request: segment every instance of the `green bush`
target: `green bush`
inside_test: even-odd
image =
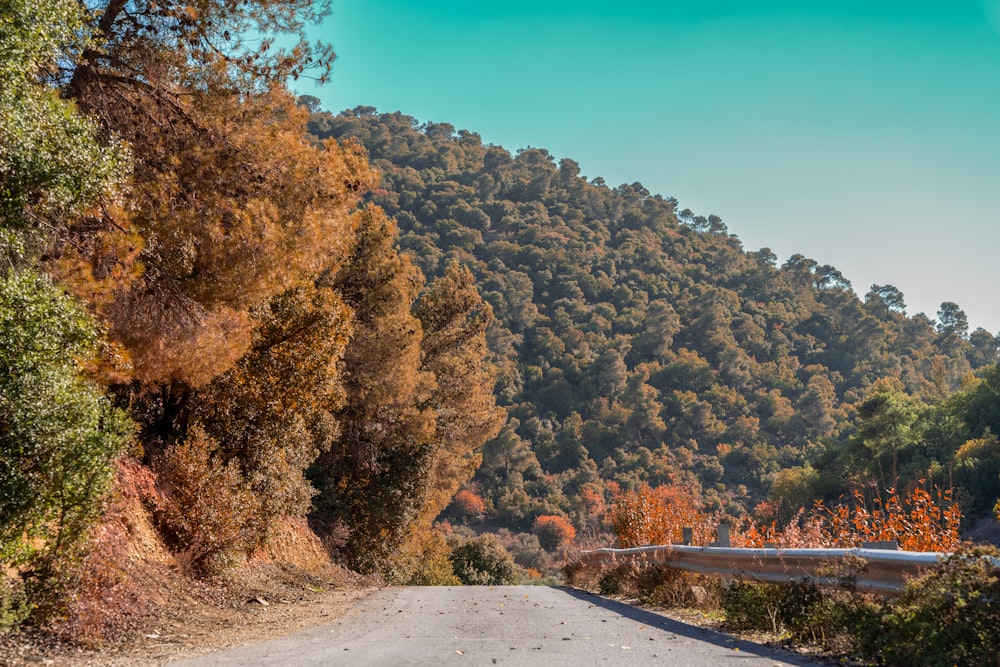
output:
[[[615,596],[624,594],[628,590],[632,588],[631,584],[634,577],[634,568],[627,566],[619,566],[601,574],[597,581],[597,588],[601,595]]]
[[[30,614],[31,607],[27,599],[25,588],[21,580],[9,579],[0,575],[0,634],[21,624]]]
[[[464,585],[509,585],[515,583],[515,564],[511,555],[506,550],[495,535],[486,534],[453,547],[450,559],[455,573]]]
[[[736,581],[722,594],[721,605],[726,617],[726,624],[736,630],[763,630],[777,633],[779,629],[780,610],[783,596],[783,587],[776,584]]]
[[[121,412],[113,408],[100,392],[81,378],[78,360],[92,351],[97,332],[87,317],[45,278],[28,270],[0,276],[0,561],[30,574],[32,582],[50,581],[63,564],[73,561],[93,522],[101,515],[102,501],[113,480],[112,462],[132,436],[132,424]]]
[[[868,637],[864,650],[869,657],[880,659],[890,664],[904,666],[912,665],[949,667],[953,665],[996,667],[1000,648],[1000,567],[985,557],[1000,558],[1000,551],[995,548],[975,547],[957,552],[932,571],[907,583],[899,599],[884,611],[880,631],[876,637]]]
[[[753,630],[788,634],[793,641],[833,648],[843,648],[850,643],[848,621],[860,608],[863,599],[840,591],[827,591],[806,579],[785,585],[751,582],[736,582],[723,592],[721,602],[729,626],[738,630]]]

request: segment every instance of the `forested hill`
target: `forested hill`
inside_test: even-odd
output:
[[[783,261],[767,248],[747,251],[719,217],[695,215],[672,198],[651,193],[639,183],[610,187],[601,178],[586,179],[573,159],[556,160],[545,149],[529,148],[513,153],[501,147],[483,144],[479,135],[442,123],[422,123],[401,113],[381,114],[366,106],[337,115],[317,110],[315,98],[301,99],[313,112],[308,128],[316,137],[359,140],[383,178],[373,200],[399,221],[400,244],[428,276],[440,276],[452,261],[470,267],[499,320],[489,339],[502,371],[496,394],[511,416],[507,427],[488,447],[476,483],[490,510],[505,525],[525,527],[538,514],[563,514],[579,521],[591,503],[639,483],[700,482],[710,502],[737,512],[763,498],[776,480],[789,480],[788,468],[811,478],[812,490],[838,491],[852,474],[845,456],[858,425],[858,406],[875,391],[893,391],[920,405],[930,405],[957,389],[965,376],[996,362],[998,339],[982,329],[970,333],[964,313],[954,303],[943,303],[936,322],[923,314],[907,315],[903,294],[890,284],[856,292],[842,272],[798,254]],[[928,462],[954,454],[937,450],[912,455],[914,470],[928,471]],[[828,466],[818,482],[810,461]],[[875,471],[879,452],[874,446],[867,462]]]

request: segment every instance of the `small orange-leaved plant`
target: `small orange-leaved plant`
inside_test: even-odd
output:
[[[853,491],[850,500],[831,507],[818,500],[808,516],[802,509],[782,530],[775,521],[760,526],[751,519],[735,541],[736,545],[747,547],[773,546],[783,548],[861,547],[865,542],[896,541],[904,551],[952,551],[959,546],[959,525],[962,515],[949,490],[925,489],[922,480],[903,498],[894,488],[880,494],[876,489],[870,501],[858,488]]]
[[[904,551],[953,551],[960,545],[959,526],[962,515],[950,489],[944,490],[935,487],[930,491],[922,487],[922,479],[905,498],[894,489],[887,490],[884,501],[878,493],[868,503],[859,489],[853,491],[853,503],[844,503],[834,508],[828,508],[822,503],[817,503],[816,513],[824,517],[829,535],[835,546],[856,547],[865,542],[895,540]]]
[[[702,511],[693,490],[677,485],[666,485],[654,488],[644,485],[637,490],[622,493],[616,497],[612,509],[613,526],[619,546],[626,548],[645,545],[664,545],[682,542],[684,526],[693,528],[693,543],[704,545],[711,541],[718,522],[716,518]]]

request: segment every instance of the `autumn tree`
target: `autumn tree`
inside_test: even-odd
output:
[[[421,273],[394,246],[396,224],[379,209],[370,205],[360,213],[357,233],[344,266],[321,277],[320,284],[334,289],[352,310],[354,334],[345,351],[343,361],[344,406],[333,413],[342,430],[313,466],[312,478],[319,492],[311,518],[320,531],[329,533],[335,524],[345,525],[350,532],[345,549],[354,564],[368,571],[378,569],[402,542],[423,501],[431,469],[431,453],[435,431],[434,413],[422,408],[433,391],[433,375],[421,367],[422,325],[411,309],[423,282]]]
[[[306,469],[339,434],[339,426],[332,413],[344,406],[338,366],[350,336],[351,312],[337,294],[328,287],[301,286],[274,298],[265,306],[253,310],[257,323],[250,351],[232,368],[196,393],[183,444],[170,447],[156,464],[174,489],[165,508],[164,522],[169,526],[182,523],[182,539],[196,564],[208,564],[264,544],[276,525],[286,516],[303,516],[309,511],[314,490],[305,476]],[[207,493],[198,486],[201,479],[212,480],[213,492]],[[217,510],[221,498],[230,498],[232,506],[222,513]],[[202,520],[200,516],[225,518],[224,527]],[[229,530],[230,540],[219,539],[221,529]]]
[[[305,133],[308,114],[285,88],[287,78],[328,70],[333,51],[305,43],[305,26],[325,13],[326,5],[305,0],[201,1],[194,3],[109,0],[89,4],[83,16],[97,39],[62,53],[62,91],[107,136],[118,137],[131,147],[133,162],[125,199],[107,198],[47,247],[46,266],[106,322],[109,336],[125,351],[127,373],[114,378],[116,395],[140,423],[145,461],[160,470],[166,496],[160,523],[197,562],[260,545],[281,515],[306,511],[313,493],[302,472],[337,435],[335,411],[342,407],[338,364],[350,333],[352,310],[331,286],[314,284],[321,271],[337,271],[350,250],[356,220],[351,214],[376,179],[360,146],[313,142]]]
[[[532,531],[538,537],[541,547],[547,551],[554,552],[572,542],[576,535],[576,530],[565,518],[557,515],[541,515],[535,519]]]
[[[416,304],[415,311],[423,329],[421,369],[434,377],[434,383],[428,406],[433,409],[435,420],[435,450],[432,455],[427,498],[418,517],[420,528],[427,529],[462,485],[468,482],[481,464],[483,444],[498,434],[505,416],[504,411],[497,408],[494,394],[495,372],[486,343],[486,329],[493,320],[492,308],[481,300],[470,270],[453,264],[446,270],[445,275],[434,281]]]
[[[129,142],[134,160],[127,207],[108,200],[99,212],[78,222],[70,239],[49,249],[51,266],[109,322],[111,335],[126,347],[143,384],[173,385],[175,403],[189,387],[202,385],[230,367],[250,348],[253,323],[249,310],[312,276],[342,252],[350,231],[348,214],[374,180],[362,151],[333,144],[317,147],[304,136],[306,114],[283,87],[286,78],[317,69],[322,77],[334,55],[325,47],[305,43],[305,25],[323,15],[326,6],[306,0],[258,0],[237,4],[215,0],[192,3],[109,0],[88,5],[87,20],[97,39],[66,57],[65,94],[107,133]]]
[[[469,489],[462,489],[455,494],[452,503],[455,514],[465,520],[472,519],[481,519],[485,513],[486,509],[485,505],[481,497],[473,491]]]

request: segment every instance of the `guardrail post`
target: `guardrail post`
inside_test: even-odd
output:
[[[726,523],[719,523],[717,529],[717,546],[722,547],[730,547],[730,526]]]
[[[692,545],[693,541],[693,527],[682,527],[682,544],[688,546]]]

